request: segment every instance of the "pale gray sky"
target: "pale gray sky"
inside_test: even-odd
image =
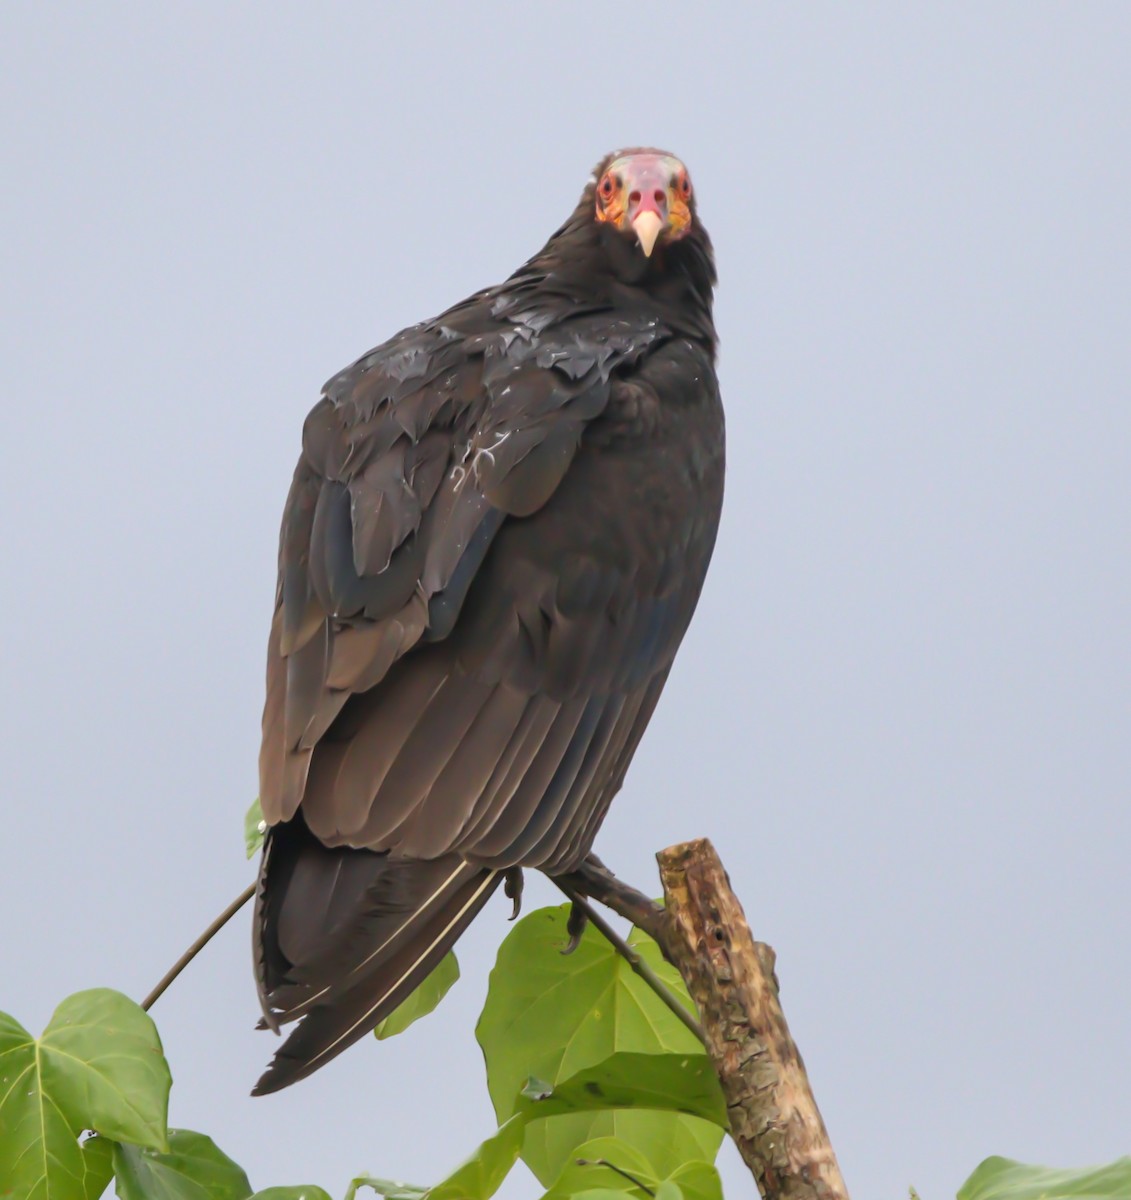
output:
[[[326,378],[376,342],[513,270],[568,214],[593,162],[615,145],[655,141],[687,160],[716,246],[730,470],[724,523],[701,609],[597,850],[625,877],[654,888],[652,850],[695,834],[715,838],[757,933],[777,947],[785,1006],[854,1196],[942,1200],[990,1152],[1069,1166],[1128,1153],[1131,686],[1131,8],[1124,4],[764,5],[43,5],[7,1],[0,10],[0,373],[3,512],[1,1006],[38,1031],[64,994],[98,984],[140,996],[248,878],[239,821],[252,795],[278,521],[305,415]],[[435,1017],[384,1045],[368,1041],[281,1096],[247,1098],[274,1040],[256,1033],[246,918],[231,927],[155,1009],[175,1077],[172,1121],[211,1133],[258,1185],[317,1181],[336,1195],[359,1168],[430,1183],[493,1126],[472,1029],[507,909],[500,897],[460,943],[464,977]],[[723,1162],[732,1197],[749,1188],[730,1154]],[[538,1195],[517,1172],[508,1198]]]

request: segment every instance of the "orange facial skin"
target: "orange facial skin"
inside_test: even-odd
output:
[[[656,244],[663,245],[677,240],[687,234],[693,220],[691,208],[692,188],[687,170],[675,156],[654,153],[626,154],[613,160],[597,182],[595,189],[595,216],[598,221],[607,223],[624,232],[634,232],[645,256],[650,256]]]

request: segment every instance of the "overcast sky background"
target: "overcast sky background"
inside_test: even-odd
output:
[[[620,875],[655,889],[653,850],[698,834],[716,840],[757,935],[777,947],[785,1008],[854,1196],[943,1200],[991,1152],[1067,1167],[1131,1153],[1131,853],[1131,7],[1123,3],[706,7],[685,4],[43,5],[0,6],[0,485],[3,504],[0,1005],[37,1032],[68,992],[108,984],[139,998],[250,877],[239,825],[254,792],[265,642],[273,596],[278,522],[306,414],[325,379],[373,344],[512,271],[560,224],[602,152],[622,144],[658,142],[686,159],[716,246],[729,467],[724,521],[704,597],[661,704],[596,847]],[[460,943],[463,979],[434,1017],[389,1043],[366,1042],[277,1097],[247,1097],[275,1044],[258,1033],[244,913],[154,1009],[174,1074],[171,1121],[212,1134],[258,1186],[317,1181],[337,1196],[359,1169],[431,1183],[494,1127],[472,1030],[508,909],[500,895]],[[749,1180],[729,1149],[721,1160],[731,1197],[749,1194]],[[503,1195],[539,1195],[520,1168]],[[553,890],[531,881],[527,903],[556,902]]]

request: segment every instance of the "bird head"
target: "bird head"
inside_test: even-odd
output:
[[[594,187],[594,215],[597,222],[611,226],[636,243],[646,259],[650,258],[656,246],[675,242],[686,236],[694,222],[693,192],[688,172],[683,163],[673,155],[653,148],[614,152],[597,169]]]

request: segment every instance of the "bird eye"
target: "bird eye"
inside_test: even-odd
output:
[[[601,196],[605,199],[609,199],[613,194],[615,185],[611,175],[606,175],[603,179],[599,188]]]
[[[681,195],[685,200],[691,197],[691,185],[688,177],[685,173],[679,180],[679,190]]]

